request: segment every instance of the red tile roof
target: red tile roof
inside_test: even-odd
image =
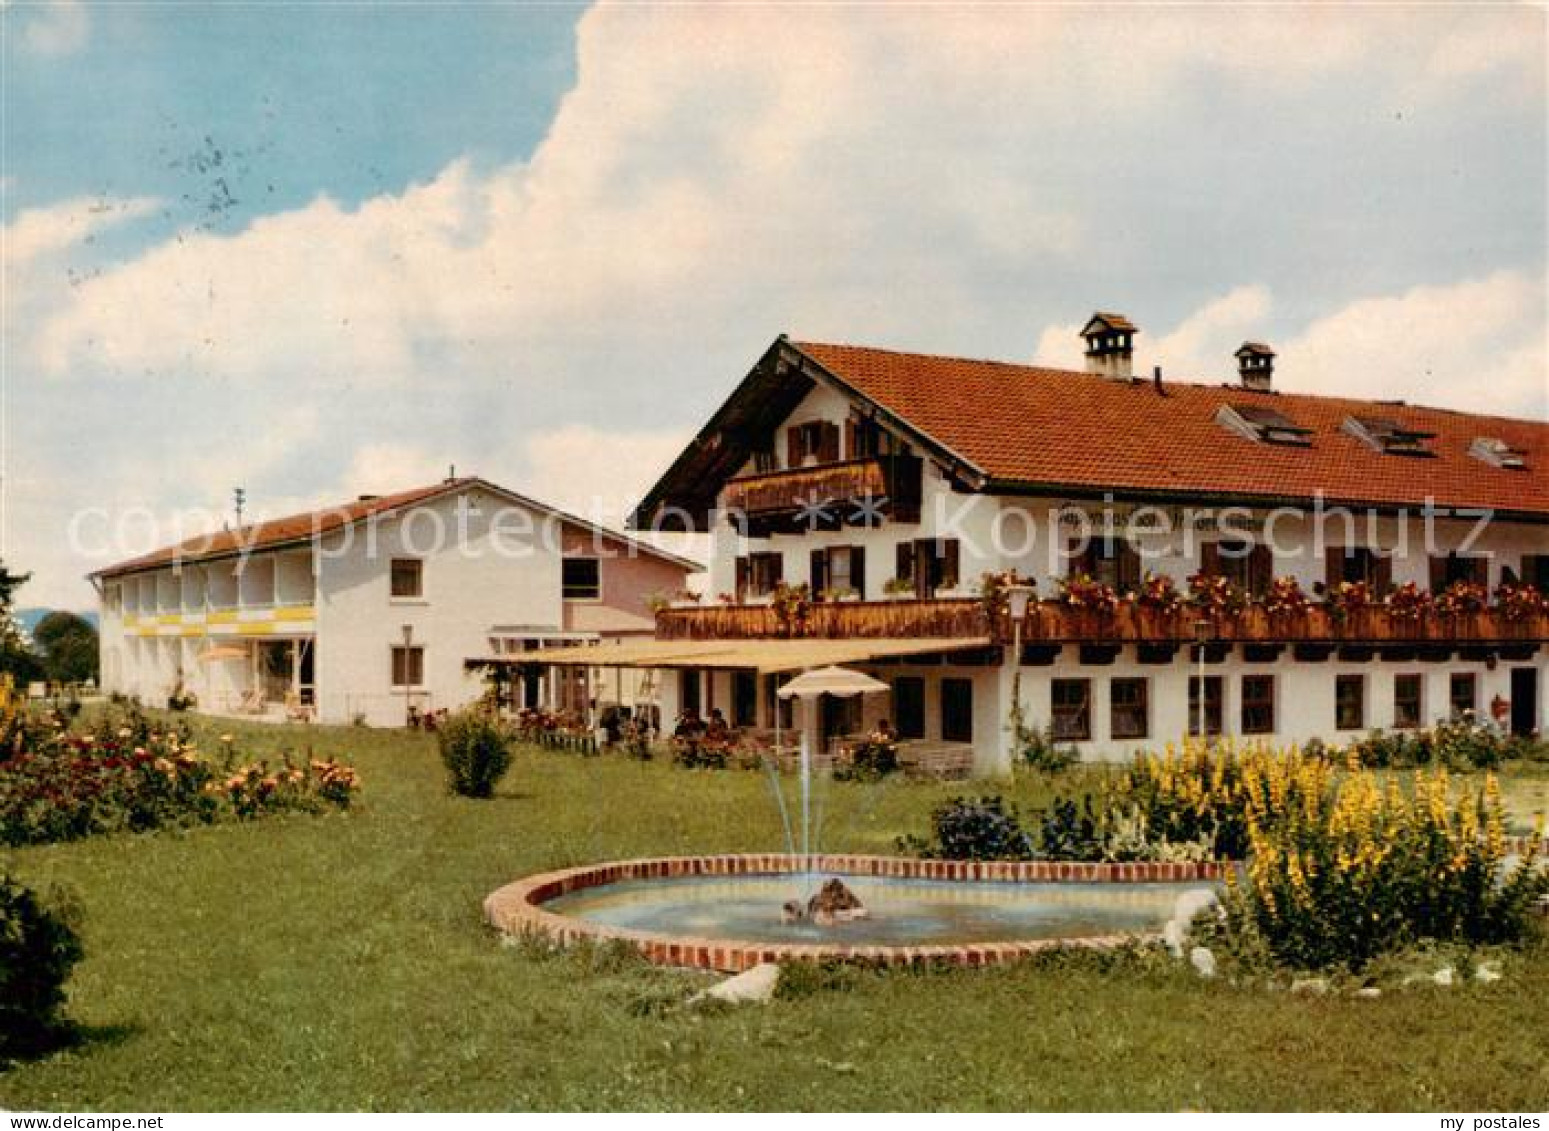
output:
[[[1321,492],[1330,502],[1417,507],[1430,497],[1438,507],[1481,508],[1549,518],[1549,423],[1398,404],[1289,393],[1257,393],[1238,386],[1165,381],[1160,395],[1149,378],[1126,381],[1074,371],[820,343],[792,343],[830,374],[937,442],[999,485],[1099,491],[1242,497],[1267,500],[1309,499]],[[1308,447],[1265,444],[1226,430],[1215,419],[1224,404],[1271,406],[1312,433]],[[1425,443],[1435,458],[1380,453],[1340,428],[1348,416],[1380,416],[1436,437]],[[1526,453],[1526,470],[1498,469],[1468,454],[1474,439],[1490,436]]]
[[[422,502],[475,485],[544,510],[588,531],[599,531],[622,546],[636,545],[640,551],[697,571],[701,565],[635,539],[606,530],[583,519],[563,513],[475,477],[461,477],[392,494],[362,498],[339,505],[198,536],[113,565],[92,573],[93,577],[117,576],[171,563],[212,559],[307,542],[312,538],[368,518]]]

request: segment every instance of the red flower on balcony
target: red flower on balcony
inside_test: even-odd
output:
[[[1454,582],[1434,598],[1434,606],[1438,614],[1447,617],[1456,617],[1476,614],[1484,610],[1488,603],[1488,592],[1485,587],[1475,582],[1464,580],[1459,580]]]
[[[1060,600],[1072,608],[1110,614],[1116,612],[1121,602],[1113,587],[1082,573],[1059,580]]]
[[[1419,623],[1434,607],[1434,599],[1430,593],[1411,581],[1396,588],[1385,597],[1385,603],[1394,621],[1404,623]]]
[[[1243,610],[1247,604],[1247,595],[1241,588],[1224,576],[1199,572],[1188,577],[1189,593],[1188,603],[1196,609],[1212,615],[1233,615]]]
[[[1495,591],[1497,605],[1504,619],[1511,622],[1521,622],[1539,616],[1549,615],[1549,599],[1530,583],[1503,583]]]
[[[1184,606],[1184,597],[1171,577],[1166,575],[1159,575],[1148,571],[1139,589],[1133,596],[1133,603],[1140,609],[1169,615],[1177,612]]]
[[[1266,612],[1272,617],[1284,617],[1305,615],[1311,607],[1312,601],[1302,588],[1298,579],[1293,576],[1285,576],[1274,579],[1263,601]]]

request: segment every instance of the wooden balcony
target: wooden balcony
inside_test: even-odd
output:
[[[1396,617],[1385,608],[1372,608],[1337,618],[1319,604],[1300,614],[1273,617],[1257,606],[1231,616],[1208,618],[1190,608],[1168,614],[1126,605],[1109,614],[1074,608],[1059,601],[1033,603],[1023,624],[1022,639],[1025,644],[1187,644],[1196,641],[1196,621],[1210,619],[1209,640],[1222,643],[1366,645],[1535,646],[1549,641],[1549,615],[1511,621],[1494,609],[1452,618],[1431,614],[1417,620]],[[770,605],[720,605],[662,610],[656,619],[659,640],[773,639],[796,637],[825,639],[948,638],[991,637],[1007,643],[1013,638],[1009,617],[992,625],[979,601],[968,597],[924,600],[816,602],[798,626],[784,622]]]
[[[963,599],[875,601],[814,602],[800,625],[785,624],[770,605],[720,605],[662,610],[657,617],[657,638],[668,640],[761,639],[795,637],[825,639],[894,639],[920,637],[961,639],[991,635],[990,626],[978,601]]]
[[[922,488],[922,460],[907,456],[882,456],[857,459],[731,479],[725,486],[721,504],[736,524],[744,515],[753,534],[791,533],[814,528],[873,524],[882,517],[904,522],[918,522]]]
[[[1125,605],[1109,615],[1048,601],[1030,607],[1023,629],[1024,642],[1190,643],[1197,639],[1196,625],[1201,619],[1210,621],[1208,636],[1212,641],[1254,643],[1318,643],[1378,645],[1530,643],[1549,641],[1549,617],[1541,616],[1511,621],[1493,609],[1454,618],[1430,614],[1416,619],[1396,617],[1386,608],[1372,608],[1337,617],[1320,604],[1303,613],[1275,616],[1256,606],[1235,614],[1210,617],[1190,608],[1169,614]]]

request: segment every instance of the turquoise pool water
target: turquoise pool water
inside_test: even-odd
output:
[[[775,943],[851,943],[859,945],[921,945],[1080,937],[1160,930],[1182,892],[1215,888],[1210,882],[1166,883],[1025,883],[917,880],[840,875],[870,911],[869,918],[823,927],[808,922],[782,923],[781,907],[787,900],[805,901],[830,874],[684,878],[629,881],[582,890],[545,903],[546,910],[614,927],[668,935]]]

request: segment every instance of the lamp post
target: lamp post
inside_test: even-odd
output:
[[[401,631],[404,652],[403,665],[403,681],[405,700],[405,725],[409,726],[411,703],[411,680],[412,674],[411,653],[414,629],[412,624],[402,624]]]
[[[1212,636],[1213,624],[1209,619],[1200,618],[1194,622],[1197,657],[1197,689],[1196,726],[1197,735],[1203,742],[1206,738],[1206,700],[1205,667],[1206,645]]]
[[[1013,581],[1006,589],[1013,630],[1013,710],[1021,714],[1020,681],[1022,627],[1034,590],[1032,585]]]

